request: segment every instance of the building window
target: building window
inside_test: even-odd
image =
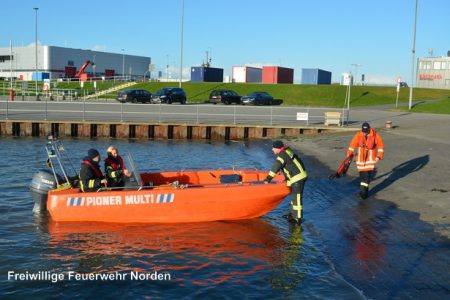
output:
[[[433,69],[438,70],[440,70],[441,66],[441,62],[434,62]]]
[[[74,61],[70,60],[68,62],[68,66],[74,66]]]
[[[447,66],[447,62],[442,62],[441,65],[441,69],[444,70],[445,70]]]
[[[448,86],[450,86],[450,79],[446,79],[445,81],[445,85]]]

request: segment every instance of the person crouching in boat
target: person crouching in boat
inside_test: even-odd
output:
[[[117,148],[110,146],[107,150],[107,158],[104,160],[106,177],[108,182],[108,186],[113,187],[124,187],[125,183],[125,176],[130,178],[131,174],[130,171],[126,169],[122,158],[119,154]]]
[[[307,172],[302,161],[289,147],[284,145],[282,141],[277,140],[273,142],[272,149],[273,152],[276,156],[276,160],[270,172],[264,181],[268,183],[273,179],[280,170],[282,170],[287,181],[287,186],[290,187],[292,192],[291,197],[291,207],[290,214],[284,215],[289,221],[301,224],[303,216],[302,205],[302,197],[304,186],[308,176]]]
[[[93,192],[104,186],[105,188],[107,185],[107,181],[104,177],[100,169],[99,163],[100,161],[100,156],[99,152],[95,149],[88,149],[88,155],[84,158],[80,168],[80,185],[81,191],[86,192]]]

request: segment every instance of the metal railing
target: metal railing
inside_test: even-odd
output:
[[[259,125],[322,126],[327,123],[327,113],[332,112],[339,116],[338,125],[344,126],[348,124],[349,113],[347,109],[315,107],[253,106],[192,104],[184,105],[111,103],[82,101],[66,102],[48,102],[48,98],[44,98],[42,102],[32,101],[27,102],[17,101],[0,101],[0,118],[7,119],[36,120],[73,121],[125,122],[148,123],[168,123],[241,125],[239,124]]]

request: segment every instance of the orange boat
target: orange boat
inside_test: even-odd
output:
[[[56,163],[50,163],[53,173],[46,171],[41,171],[34,176],[31,186],[33,197],[35,201],[35,211],[42,211],[47,209],[52,219],[56,221],[88,221],[130,223],[171,223],[250,219],[264,215],[276,207],[290,192],[281,175],[276,176],[269,185],[263,182],[268,172],[255,170],[224,170],[148,173],[143,173],[135,177],[136,181],[134,187],[127,187],[123,190],[104,190],[96,192],[84,193],[77,188],[72,188],[67,172],[63,169],[64,179],[55,171]],[[59,166],[63,166],[62,161],[61,149],[57,144],[48,148],[49,159],[56,158]],[[139,174],[131,163],[134,174]]]

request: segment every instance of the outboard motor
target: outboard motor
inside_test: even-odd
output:
[[[37,173],[34,176],[30,185],[30,189],[34,201],[34,205],[33,212],[42,212],[40,213],[46,212],[47,208],[47,201],[48,191],[52,190],[56,188],[58,184],[55,180],[53,173],[51,171],[42,169]],[[61,179],[59,175],[57,175],[58,182],[61,182]]]

